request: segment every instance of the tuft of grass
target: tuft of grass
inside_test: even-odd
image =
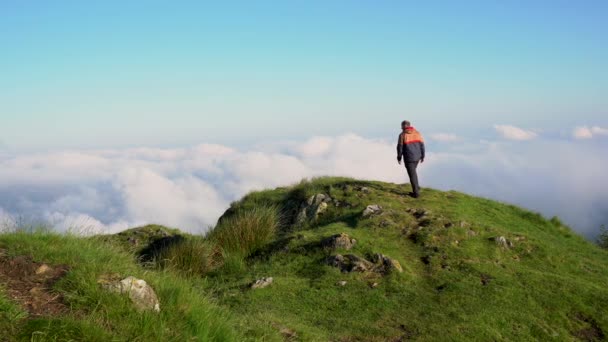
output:
[[[259,206],[251,209],[241,211],[221,221],[207,236],[210,241],[227,253],[232,254],[237,254],[244,258],[246,258],[254,252],[270,242],[274,239],[280,223],[277,206]]]
[[[162,268],[176,271],[187,276],[203,276],[216,269],[223,264],[223,253],[219,247],[207,240],[201,237],[193,237],[191,238],[182,240],[161,251],[157,258],[156,263]]]

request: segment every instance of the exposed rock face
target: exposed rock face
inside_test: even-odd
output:
[[[513,243],[509,240],[508,240],[503,236],[499,236],[494,238],[493,238],[496,244],[501,247],[509,249],[508,248],[513,248]]]
[[[368,205],[364,211],[362,212],[363,217],[368,217],[380,214],[381,212],[382,214],[382,207],[376,204],[370,204],[372,205]]]
[[[323,194],[318,194],[313,196],[312,196],[305,202],[301,205],[296,219],[296,223],[302,223],[308,220],[316,220],[320,214],[326,211],[328,206],[328,202],[332,201],[331,197],[327,195]]]
[[[107,291],[123,294],[128,294],[135,307],[140,311],[145,311],[152,310],[150,311],[160,312],[160,304],[157,296],[153,289],[143,280],[130,276],[121,280],[116,280],[116,275],[107,275],[101,277],[98,281],[104,289],[109,290]]]
[[[321,242],[322,246],[326,248],[337,249],[341,249],[350,250],[356,244],[356,240],[352,238],[348,235],[344,233],[334,235],[330,237],[325,239]]]
[[[259,289],[264,288],[270,286],[273,282],[273,278],[271,277],[265,277],[260,279],[259,279],[252,283],[250,287],[253,289]]]

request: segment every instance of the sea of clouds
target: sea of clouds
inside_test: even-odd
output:
[[[239,149],[215,144],[204,144],[181,148],[138,148],[95,150],[76,150],[41,153],[22,153],[0,152],[0,226],[10,228],[24,221],[41,220],[62,231],[74,229],[91,233],[115,232],[146,223],[157,223],[201,234],[213,225],[231,202],[251,191],[296,183],[302,179],[325,175],[337,175],[399,183],[408,182],[404,167],[396,162],[395,139],[371,139],[352,134],[333,137],[313,137],[305,141],[285,141]],[[496,139],[492,141],[468,139],[451,133],[429,133],[427,141],[427,159],[419,168],[421,185],[446,190],[453,189],[512,203],[538,211],[548,217],[557,215],[581,234],[593,239],[601,224],[608,224],[608,163],[606,130],[599,127],[577,127],[570,137],[546,139],[539,133],[508,125],[495,125]]]

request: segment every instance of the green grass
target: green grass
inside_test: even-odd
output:
[[[0,297],[3,319],[1,324],[7,325],[8,340],[57,341],[76,340],[101,341],[185,341],[193,339],[203,341],[234,341],[238,336],[231,327],[229,314],[211,303],[210,299],[196,283],[168,272],[146,270],[138,265],[133,255],[126,252],[117,245],[105,242],[99,238],[89,238],[40,232],[29,233],[18,232],[0,235],[0,248],[5,248],[13,255],[27,255],[40,262],[70,265],[70,272],[55,285],[55,290],[62,293],[71,309],[70,313],[64,317],[52,317],[33,320],[23,319],[24,314],[4,298]],[[156,290],[161,302],[161,313],[138,313],[126,297],[103,291],[97,283],[98,276],[108,273],[117,273],[123,276],[132,275],[145,280]]]
[[[233,215],[222,220],[215,229],[208,234],[207,239],[227,253],[239,255],[243,257],[247,257],[257,250],[271,242],[275,237],[279,223],[277,208],[273,206],[260,205],[249,209],[240,210]]]
[[[515,206],[452,191],[444,192],[424,188],[420,200],[407,197],[409,186],[343,178],[324,177],[282,188],[255,192],[232,204],[217,226],[204,237],[192,236],[158,226],[142,227],[113,236],[86,238],[56,235],[45,232],[0,234],[0,246],[15,255],[32,255],[36,260],[73,266],[71,271],[55,288],[65,296],[73,311],[65,317],[31,320],[23,319],[23,311],[0,295],[0,329],[18,340],[88,340],[183,341],[187,340],[282,341],[287,338],[280,330],[294,332],[301,341],[381,341],[407,339],[426,341],[511,341],[518,340],[576,341],[585,334],[599,338],[608,332],[608,252],[576,234],[557,218],[547,219],[540,215]],[[161,315],[136,313],[126,298],[103,292],[95,282],[100,273],[116,273],[141,277],[154,286],[161,300]],[[388,274],[344,273],[323,263],[328,256],[338,253],[364,256],[379,252],[399,261],[405,272]],[[332,197],[327,210],[316,221],[293,224],[303,201],[319,192]],[[350,251],[322,249],[320,242],[326,237],[344,232],[358,241]],[[369,203],[383,206],[383,214],[364,219],[360,214]],[[274,283],[265,289],[251,290],[248,284],[262,277],[274,277]],[[513,248],[501,247],[493,240],[500,235],[513,242]],[[144,255],[152,256],[152,262],[141,263]],[[347,281],[346,286],[337,286],[338,281]],[[423,210],[429,214],[417,218]]]
[[[322,178],[290,187],[251,193],[231,208],[232,216],[261,204],[280,206],[285,214],[293,213],[288,202],[294,199],[301,201],[317,193],[325,193],[349,206],[332,207],[314,223],[283,230],[264,252],[251,256],[240,271],[211,274],[204,282],[221,304],[229,308],[241,321],[240,325],[248,338],[281,341],[276,326],[288,327],[296,332],[302,340],[361,340],[384,341],[403,337],[421,340],[576,340],[576,332],[589,327],[589,323],[575,317],[591,320],[604,332],[608,332],[608,316],[604,314],[608,305],[608,255],[564,226],[557,218],[550,221],[537,214],[514,206],[455,192],[442,192],[425,188],[422,198],[415,200],[406,196],[409,186],[346,179]],[[322,262],[331,253],[317,246],[323,238],[343,232],[358,240],[354,249],[345,253],[363,255],[379,252],[399,260],[405,272],[385,277],[361,274],[344,274]],[[275,282],[270,288],[244,292],[241,288],[259,277],[274,276]],[[417,230],[418,221],[407,208],[422,208],[432,213],[426,227]],[[364,219],[360,214],[368,204],[380,204],[385,210],[381,216]],[[515,243],[512,249],[499,248],[492,239],[502,235]],[[335,286],[341,279],[348,282],[345,287]],[[363,186],[369,189],[369,193],[358,190]],[[374,282],[380,283],[377,288],[369,287]],[[481,279],[489,280],[485,286]]]

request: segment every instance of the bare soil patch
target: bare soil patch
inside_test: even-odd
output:
[[[63,297],[52,289],[53,285],[67,273],[69,269],[66,265],[49,265],[44,263],[34,262],[31,257],[25,256],[9,257],[5,250],[0,249],[0,284],[4,289],[6,294],[9,298],[22,306],[29,314],[30,318],[34,318],[44,316],[55,316],[63,314],[67,312],[68,308],[63,302]]]

